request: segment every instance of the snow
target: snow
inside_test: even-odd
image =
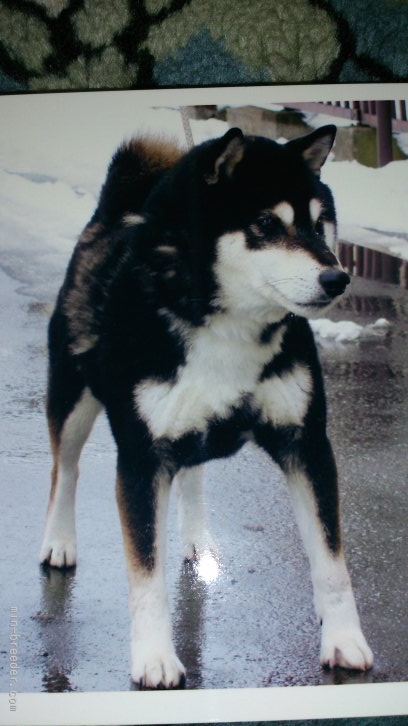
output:
[[[407,202],[408,180],[408,161],[394,161],[381,168],[376,169],[363,166],[356,161],[342,161],[340,162],[329,162],[324,168],[322,175],[323,180],[330,186],[335,196],[337,213],[340,224],[340,232],[343,225],[355,225],[406,234],[408,230],[408,215]]]
[[[317,113],[302,111],[304,119],[308,126],[315,129],[325,125],[333,124],[337,127],[345,127],[345,128],[356,125],[356,124],[349,119],[338,116],[332,116],[328,114]]]
[[[93,213],[110,158],[119,144],[137,133],[151,133],[165,135],[186,145],[180,112],[177,108],[160,108],[138,107],[136,94],[120,94],[120,108],[116,102],[116,94],[87,94],[1,97],[2,141],[0,152],[0,238],[1,262],[6,271],[24,284],[24,288],[32,294],[53,300],[76,239]],[[196,142],[222,134],[227,126],[221,122],[207,124],[200,121],[191,121]]]
[[[395,135],[396,140],[400,148],[403,152],[404,154],[408,155],[408,132],[403,132],[405,133],[400,133]]]
[[[152,132],[170,137],[186,145],[179,107],[152,107],[136,93],[120,94],[113,93],[98,93],[21,96],[4,96],[0,99],[2,119],[2,145],[0,151],[0,244],[2,264],[6,271],[22,282],[34,294],[53,298],[78,235],[92,214],[109,159],[120,142],[136,133]],[[335,162],[328,160],[323,171],[323,178],[333,189],[338,212],[340,237],[350,241],[363,242],[389,249],[394,254],[408,259],[408,217],[406,199],[408,184],[408,161],[394,162],[381,169],[369,169],[355,162]],[[228,124],[218,120],[191,120],[191,126],[195,143],[223,134]],[[347,338],[358,333],[349,329],[338,334]]]
[[[310,324],[314,334],[318,341],[322,343],[344,343],[363,338],[371,338],[377,336],[383,336],[387,334],[391,325],[387,319],[379,318],[375,323],[364,326],[357,324],[352,321],[342,321],[334,322],[327,319],[324,318],[320,319],[311,320]]]

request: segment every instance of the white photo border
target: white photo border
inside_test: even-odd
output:
[[[210,689],[146,692],[37,693],[18,693],[18,706],[15,712],[9,711],[9,693],[0,693],[0,723],[4,726],[22,724],[29,726],[104,724],[169,724],[291,720],[373,717],[406,715],[408,711],[408,682],[355,685],[293,686],[258,688]],[[174,105],[178,106],[199,105],[272,104],[287,103],[292,99],[297,101],[390,100],[408,98],[408,83],[325,84],[304,85],[216,87],[175,89],[95,91],[84,93],[91,100],[94,95],[106,94],[118,96],[136,94],[141,107]],[[33,104],[58,102],[61,96],[79,95],[77,91],[58,93],[12,94],[16,108]]]

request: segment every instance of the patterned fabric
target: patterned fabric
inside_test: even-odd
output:
[[[0,0],[0,89],[4,92],[91,89],[140,88],[271,83],[408,81],[408,0],[266,0]]]

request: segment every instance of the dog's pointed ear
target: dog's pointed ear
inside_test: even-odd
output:
[[[206,172],[204,177],[207,184],[212,185],[216,184],[222,178],[232,178],[237,164],[242,160],[244,153],[244,137],[242,131],[238,128],[231,128],[224,136],[217,140],[213,148],[215,153],[211,159],[211,165]]]
[[[289,142],[287,145],[299,151],[310,168],[317,176],[320,176],[320,171],[328,156],[333,145],[335,139],[337,128],[333,125],[326,125],[307,135]]]

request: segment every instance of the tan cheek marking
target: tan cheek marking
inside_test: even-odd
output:
[[[313,222],[316,223],[320,215],[322,210],[322,206],[319,200],[317,199],[312,199],[309,205],[310,215]]]
[[[277,205],[271,210],[272,214],[279,218],[284,225],[289,228],[293,225],[294,221],[294,210],[292,206],[287,202],[282,202]]]

